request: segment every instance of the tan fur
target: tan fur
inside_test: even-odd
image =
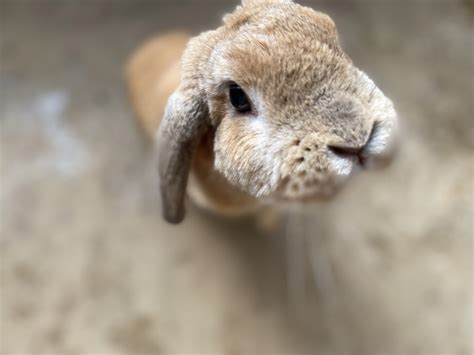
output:
[[[137,117],[144,130],[149,137],[155,136],[164,113],[165,106],[169,97],[179,84],[181,75],[179,62],[189,38],[187,34],[178,32],[160,36],[152,39],[148,41],[134,53],[128,64],[126,71],[131,101]]]
[[[194,201],[203,207],[224,214],[240,214],[254,211],[265,205],[280,204],[287,200],[304,202],[330,198],[343,186],[359,163],[366,167],[378,166],[390,160],[395,145],[397,118],[392,104],[366,75],[357,69],[339,45],[335,24],[328,16],[286,0],[246,0],[232,14],[225,16],[223,26],[214,31],[206,32],[190,40],[183,55],[179,74],[177,62],[186,40],[186,36],[175,34],[160,37],[141,48],[132,59],[128,71],[132,101],[142,123],[149,134],[154,136],[161,113],[165,111],[158,135],[160,158],[159,166],[164,215],[168,221],[178,223],[184,216],[184,194],[186,189]],[[230,83],[237,83],[246,93],[252,104],[252,113],[239,114],[229,102],[228,92]],[[167,99],[167,109],[162,109]]]

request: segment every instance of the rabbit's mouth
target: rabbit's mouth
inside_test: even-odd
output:
[[[366,156],[362,148],[354,149],[350,151],[346,148],[329,146],[316,142],[309,136],[301,140],[297,139],[289,149],[285,162],[281,167],[281,176],[273,197],[278,201],[288,201],[305,203],[310,202],[327,201],[334,197],[346,183],[352,174],[366,165]]]
[[[294,176],[283,178],[279,186],[274,195],[275,200],[279,201],[288,202],[309,203],[326,201],[331,200],[342,188],[350,176],[339,176],[336,174],[313,174],[309,175],[300,173]]]

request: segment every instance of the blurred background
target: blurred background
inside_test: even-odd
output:
[[[367,72],[394,102],[402,120],[402,146],[397,160],[387,171],[360,174],[335,201],[287,214],[280,229],[268,235],[258,232],[252,220],[224,220],[190,208],[186,221],[176,228],[161,221],[153,152],[133,120],[123,80],[123,68],[130,53],[148,37],[177,28],[195,33],[217,27],[223,14],[233,9],[238,1],[198,0],[0,0],[1,244],[1,354],[176,354],[180,353],[247,354],[472,354],[473,318],[473,99],[474,3],[468,0],[318,0],[301,2],[328,13],[337,24],[344,47],[359,67]]]

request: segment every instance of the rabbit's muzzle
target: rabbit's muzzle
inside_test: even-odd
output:
[[[362,169],[370,169],[384,167],[393,159],[395,149],[396,131],[392,125],[376,121],[368,132],[362,143],[355,142],[333,143],[320,142],[318,134],[309,135],[294,140],[288,150],[288,163],[283,164],[281,182],[277,192],[278,199],[308,202],[319,200],[326,200],[334,196],[345,184],[353,173]]]

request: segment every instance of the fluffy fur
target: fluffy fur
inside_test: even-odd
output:
[[[131,95],[135,109],[149,134],[154,135],[158,126],[159,166],[163,213],[166,220],[175,224],[183,220],[185,191],[198,205],[222,214],[240,214],[258,210],[261,206],[280,204],[286,201],[312,201],[330,198],[343,186],[356,167],[379,167],[390,161],[395,147],[397,118],[393,105],[364,73],[357,69],[339,45],[336,26],[328,16],[286,0],[246,0],[230,15],[225,16],[223,26],[190,39],[185,49],[185,36],[172,34],[153,40],[140,49],[131,60],[128,70]],[[239,114],[230,103],[228,93],[231,83],[237,83],[246,93],[252,104],[252,113]],[[177,64],[182,53],[181,66]]]

